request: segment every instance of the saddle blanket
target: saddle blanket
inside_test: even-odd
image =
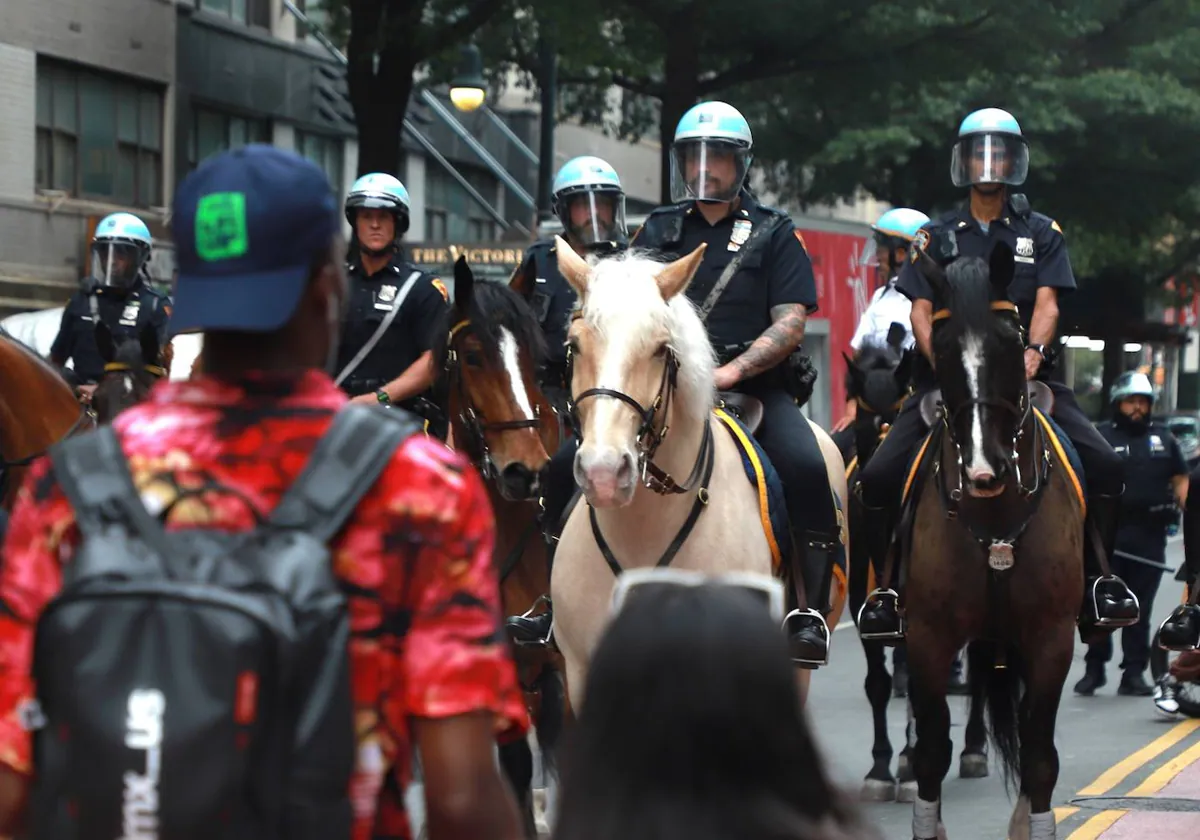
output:
[[[771,551],[773,568],[778,575],[784,557],[791,549],[791,537],[782,481],[766,454],[742,423],[734,416],[722,409],[718,408],[713,411],[726,427],[736,443],[747,478],[758,493],[760,520]]]
[[[1057,456],[1059,462],[1067,472],[1067,476],[1085,511],[1086,505],[1085,478],[1081,460],[1077,450],[1067,435],[1055,421],[1035,407],[1033,410]],[[938,429],[944,427],[938,426],[927,434],[909,466],[904,487],[903,497],[906,501],[922,467],[930,443]]]

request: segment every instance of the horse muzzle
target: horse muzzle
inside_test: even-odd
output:
[[[576,482],[586,496],[592,507],[598,508],[627,506],[632,500],[636,489],[636,460],[633,454],[627,450],[589,447],[585,444],[581,446],[575,457],[574,474]]]
[[[502,497],[510,501],[521,501],[536,498],[540,488],[540,474],[522,463],[514,462],[507,465],[499,471],[496,480],[497,488]]]

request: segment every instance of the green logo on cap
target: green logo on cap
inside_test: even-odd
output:
[[[214,261],[241,257],[248,252],[248,236],[245,207],[245,194],[237,192],[225,192],[206,195],[199,200],[196,211],[195,230],[195,245],[198,256],[207,261]]]

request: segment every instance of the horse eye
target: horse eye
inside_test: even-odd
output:
[[[472,350],[467,350],[464,354],[464,362],[469,367],[478,368],[483,366],[482,357],[479,352]]]
[[[570,338],[567,343],[567,348],[572,355],[579,355],[581,352],[579,342],[574,338]]]
[[[665,357],[668,351],[668,347],[667,343],[663,343],[655,350],[654,354],[654,358],[661,358]]]

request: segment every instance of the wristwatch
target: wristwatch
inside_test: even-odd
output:
[[[1044,344],[1029,344],[1026,349],[1031,349],[1035,351],[1044,359],[1046,358],[1046,348]]]
[[[375,393],[376,398],[380,404],[387,405],[391,403],[391,399],[387,392],[384,389],[380,388]]]

